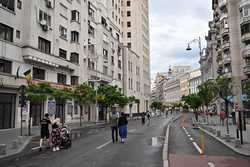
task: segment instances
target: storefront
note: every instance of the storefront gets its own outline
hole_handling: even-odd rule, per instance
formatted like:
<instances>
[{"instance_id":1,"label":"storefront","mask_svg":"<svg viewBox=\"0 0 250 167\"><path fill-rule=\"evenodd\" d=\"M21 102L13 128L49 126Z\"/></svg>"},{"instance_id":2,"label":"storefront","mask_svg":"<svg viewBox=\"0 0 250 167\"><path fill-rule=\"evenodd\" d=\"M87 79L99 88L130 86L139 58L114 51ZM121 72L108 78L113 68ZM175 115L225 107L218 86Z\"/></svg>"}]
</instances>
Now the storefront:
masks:
<instances>
[{"instance_id":1,"label":"storefront","mask_svg":"<svg viewBox=\"0 0 250 167\"><path fill-rule=\"evenodd\" d=\"M0 129L3 129L14 128L15 124L15 120L16 102L16 94L2 93L0 93Z\"/></svg>"},{"instance_id":2,"label":"storefront","mask_svg":"<svg viewBox=\"0 0 250 167\"><path fill-rule=\"evenodd\" d=\"M40 125L40 121L43 117L44 113L44 103L42 102L31 102L30 105L30 109L32 121L32 125L35 126L36 126Z\"/></svg>"}]
</instances>

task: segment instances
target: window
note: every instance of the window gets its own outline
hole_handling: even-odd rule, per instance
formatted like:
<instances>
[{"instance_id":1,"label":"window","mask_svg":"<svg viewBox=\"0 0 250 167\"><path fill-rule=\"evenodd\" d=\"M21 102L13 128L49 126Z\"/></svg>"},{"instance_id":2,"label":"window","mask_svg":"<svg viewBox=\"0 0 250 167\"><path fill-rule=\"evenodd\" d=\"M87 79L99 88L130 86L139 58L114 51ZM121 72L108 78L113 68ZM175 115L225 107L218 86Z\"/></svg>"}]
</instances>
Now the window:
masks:
<instances>
[{"instance_id":1,"label":"window","mask_svg":"<svg viewBox=\"0 0 250 167\"><path fill-rule=\"evenodd\" d=\"M79 33L76 31L71 31L71 42L74 42L79 43Z\"/></svg>"},{"instance_id":2,"label":"window","mask_svg":"<svg viewBox=\"0 0 250 167\"><path fill-rule=\"evenodd\" d=\"M3 7L12 11L14 11L15 5L14 7L15 1L16 0L0 0L0 5Z\"/></svg>"},{"instance_id":3,"label":"window","mask_svg":"<svg viewBox=\"0 0 250 167\"><path fill-rule=\"evenodd\" d=\"M131 22L129 20L127 23L127 27L131 27Z\"/></svg>"},{"instance_id":4,"label":"window","mask_svg":"<svg viewBox=\"0 0 250 167\"><path fill-rule=\"evenodd\" d=\"M131 38L131 32L127 32L127 38Z\"/></svg>"},{"instance_id":5,"label":"window","mask_svg":"<svg viewBox=\"0 0 250 167\"><path fill-rule=\"evenodd\" d=\"M33 77L34 79L45 80L45 70L37 68L34 67L33 70Z\"/></svg>"},{"instance_id":6,"label":"window","mask_svg":"<svg viewBox=\"0 0 250 167\"><path fill-rule=\"evenodd\" d=\"M16 38L20 39L20 31L18 30L16 30Z\"/></svg>"},{"instance_id":7,"label":"window","mask_svg":"<svg viewBox=\"0 0 250 167\"><path fill-rule=\"evenodd\" d=\"M20 9L22 8L22 1L21 0L17 0L17 8Z\"/></svg>"},{"instance_id":8,"label":"window","mask_svg":"<svg viewBox=\"0 0 250 167\"><path fill-rule=\"evenodd\" d=\"M41 10L39 10L39 19L40 23L43 21L45 21L45 24L49 26L51 26L51 16L49 15L45 12Z\"/></svg>"},{"instance_id":9,"label":"window","mask_svg":"<svg viewBox=\"0 0 250 167\"><path fill-rule=\"evenodd\" d=\"M111 64L114 65L114 56L111 56Z\"/></svg>"},{"instance_id":10,"label":"window","mask_svg":"<svg viewBox=\"0 0 250 167\"><path fill-rule=\"evenodd\" d=\"M71 76L71 85L78 85L79 83L79 77L77 76Z\"/></svg>"},{"instance_id":11,"label":"window","mask_svg":"<svg viewBox=\"0 0 250 167\"><path fill-rule=\"evenodd\" d=\"M127 1L127 5L128 7L131 6L131 1Z\"/></svg>"},{"instance_id":12,"label":"window","mask_svg":"<svg viewBox=\"0 0 250 167\"><path fill-rule=\"evenodd\" d=\"M62 49L59 49L59 57L64 58L62 59L67 59L67 51Z\"/></svg>"},{"instance_id":13,"label":"window","mask_svg":"<svg viewBox=\"0 0 250 167\"><path fill-rule=\"evenodd\" d=\"M107 60L108 60L108 51L105 49L103 49L103 58Z\"/></svg>"},{"instance_id":14,"label":"window","mask_svg":"<svg viewBox=\"0 0 250 167\"><path fill-rule=\"evenodd\" d=\"M103 66L103 73L106 75L108 75L108 67L107 66Z\"/></svg>"},{"instance_id":15,"label":"window","mask_svg":"<svg viewBox=\"0 0 250 167\"><path fill-rule=\"evenodd\" d=\"M11 71L12 67L12 63L13 62L9 61L3 59L0 59L0 72L4 73L8 73L11 74L11 73L12 69Z\"/></svg>"},{"instance_id":16,"label":"window","mask_svg":"<svg viewBox=\"0 0 250 167\"><path fill-rule=\"evenodd\" d=\"M122 63L121 65L121 60L118 60L118 68L121 69Z\"/></svg>"},{"instance_id":17,"label":"window","mask_svg":"<svg viewBox=\"0 0 250 167\"><path fill-rule=\"evenodd\" d=\"M5 40L12 42L13 42L13 28L10 27L6 25L0 23L0 39Z\"/></svg>"},{"instance_id":18,"label":"window","mask_svg":"<svg viewBox=\"0 0 250 167\"><path fill-rule=\"evenodd\" d=\"M132 46L130 42L128 43L127 44L128 48L131 48Z\"/></svg>"},{"instance_id":19,"label":"window","mask_svg":"<svg viewBox=\"0 0 250 167\"><path fill-rule=\"evenodd\" d=\"M122 80L122 77L120 73L118 73L118 80Z\"/></svg>"},{"instance_id":20,"label":"window","mask_svg":"<svg viewBox=\"0 0 250 167\"><path fill-rule=\"evenodd\" d=\"M127 11L127 17L130 17L131 15L131 11Z\"/></svg>"},{"instance_id":21,"label":"window","mask_svg":"<svg viewBox=\"0 0 250 167\"><path fill-rule=\"evenodd\" d=\"M79 54L77 53L71 53L70 60L70 62L74 63L79 64Z\"/></svg>"},{"instance_id":22,"label":"window","mask_svg":"<svg viewBox=\"0 0 250 167\"><path fill-rule=\"evenodd\" d=\"M67 39L67 29L64 27L60 25L59 28L60 37L66 39Z\"/></svg>"},{"instance_id":23,"label":"window","mask_svg":"<svg viewBox=\"0 0 250 167\"><path fill-rule=\"evenodd\" d=\"M73 10L71 13L71 20L74 21L79 22L80 18L79 17L80 13L76 10Z\"/></svg>"},{"instance_id":24,"label":"window","mask_svg":"<svg viewBox=\"0 0 250 167\"><path fill-rule=\"evenodd\" d=\"M66 84L66 75L64 74L58 73L57 76L57 82L61 84Z\"/></svg>"},{"instance_id":25,"label":"window","mask_svg":"<svg viewBox=\"0 0 250 167\"><path fill-rule=\"evenodd\" d=\"M51 50L51 42L43 38L39 37L38 40L38 49L42 52L49 54L50 54Z\"/></svg>"}]
</instances>

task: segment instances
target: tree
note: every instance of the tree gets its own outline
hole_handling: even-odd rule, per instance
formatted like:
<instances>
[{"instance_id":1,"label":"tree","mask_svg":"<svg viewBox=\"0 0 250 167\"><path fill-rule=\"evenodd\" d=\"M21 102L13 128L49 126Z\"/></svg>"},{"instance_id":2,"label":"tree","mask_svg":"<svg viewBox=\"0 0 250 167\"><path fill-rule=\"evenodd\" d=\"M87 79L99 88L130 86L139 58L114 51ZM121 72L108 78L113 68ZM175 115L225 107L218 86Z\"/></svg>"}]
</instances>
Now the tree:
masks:
<instances>
[{"instance_id":1,"label":"tree","mask_svg":"<svg viewBox=\"0 0 250 167\"><path fill-rule=\"evenodd\" d=\"M209 80L207 81L206 81L200 85L198 87L199 90L198 95L200 97L202 104L202 105L206 107L207 110L208 108L208 107L211 102L215 97L216 96L215 92L216 88L216 83L214 81L210 80Z\"/></svg>"},{"instance_id":2,"label":"tree","mask_svg":"<svg viewBox=\"0 0 250 167\"><path fill-rule=\"evenodd\" d=\"M90 86L85 83L83 83L83 84L75 86L73 90L73 96L77 101L80 106L80 127L82 124L82 114L83 106L89 106L89 105L94 103L96 98L96 94L94 89Z\"/></svg>"},{"instance_id":3,"label":"tree","mask_svg":"<svg viewBox=\"0 0 250 167\"><path fill-rule=\"evenodd\" d=\"M183 97L183 102L184 100L185 104L189 105L194 111L195 112L197 113L198 112L198 108L202 105L202 103L201 99L198 94L190 94L190 95Z\"/></svg>"},{"instance_id":4,"label":"tree","mask_svg":"<svg viewBox=\"0 0 250 167\"><path fill-rule=\"evenodd\" d=\"M231 78L228 78L223 76L219 76L216 80L216 85L215 94L219 97L224 100L225 104L225 111L227 119L227 132L229 135L229 127L228 122L229 124L228 120L229 114L229 106L230 102L229 97L232 96L232 87L231 82L232 82Z\"/></svg>"},{"instance_id":5,"label":"tree","mask_svg":"<svg viewBox=\"0 0 250 167\"><path fill-rule=\"evenodd\" d=\"M150 107L154 110L161 110L163 106L163 103L159 101L156 101L152 102L152 103Z\"/></svg>"}]
</instances>

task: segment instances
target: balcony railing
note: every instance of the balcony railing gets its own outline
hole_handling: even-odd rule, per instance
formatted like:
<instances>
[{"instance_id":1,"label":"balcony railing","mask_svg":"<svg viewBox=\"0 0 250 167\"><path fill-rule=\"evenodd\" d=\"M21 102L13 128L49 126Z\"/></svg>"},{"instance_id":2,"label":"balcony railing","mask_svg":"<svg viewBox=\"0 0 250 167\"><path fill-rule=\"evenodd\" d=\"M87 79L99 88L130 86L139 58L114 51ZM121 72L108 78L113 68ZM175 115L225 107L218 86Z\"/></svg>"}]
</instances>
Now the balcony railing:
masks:
<instances>
[{"instance_id":1,"label":"balcony railing","mask_svg":"<svg viewBox=\"0 0 250 167\"><path fill-rule=\"evenodd\" d=\"M226 6L227 2L227 0L219 0L218 4L219 8L222 8Z\"/></svg>"},{"instance_id":2,"label":"balcony railing","mask_svg":"<svg viewBox=\"0 0 250 167\"><path fill-rule=\"evenodd\" d=\"M246 45L242 50L242 54L243 58L250 58L250 45Z\"/></svg>"},{"instance_id":3,"label":"balcony railing","mask_svg":"<svg viewBox=\"0 0 250 167\"><path fill-rule=\"evenodd\" d=\"M247 33L243 33L245 34L241 36L242 43L243 42L250 40L250 32L245 32Z\"/></svg>"},{"instance_id":4,"label":"balcony railing","mask_svg":"<svg viewBox=\"0 0 250 167\"><path fill-rule=\"evenodd\" d=\"M246 75L250 75L250 64L247 64L243 69L243 71Z\"/></svg>"}]
</instances>

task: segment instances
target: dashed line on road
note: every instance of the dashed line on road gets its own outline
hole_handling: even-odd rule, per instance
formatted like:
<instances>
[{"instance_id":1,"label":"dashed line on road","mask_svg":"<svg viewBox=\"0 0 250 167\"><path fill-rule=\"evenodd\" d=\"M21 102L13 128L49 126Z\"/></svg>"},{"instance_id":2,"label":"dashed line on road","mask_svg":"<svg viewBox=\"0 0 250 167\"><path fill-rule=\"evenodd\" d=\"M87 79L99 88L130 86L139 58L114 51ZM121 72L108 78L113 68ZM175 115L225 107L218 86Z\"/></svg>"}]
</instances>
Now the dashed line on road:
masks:
<instances>
[{"instance_id":1,"label":"dashed line on road","mask_svg":"<svg viewBox=\"0 0 250 167\"><path fill-rule=\"evenodd\" d=\"M200 154L202 154L202 150L201 149L196 142L192 142L195 147Z\"/></svg>"},{"instance_id":2,"label":"dashed line on road","mask_svg":"<svg viewBox=\"0 0 250 167\"><path fill-rule=\"evenodd\" d=\"M208 162L209 167L215 167L215 164L211 162Z\"/></svg>"},{"instance_id":3,"label":"dashed line on road","mask_svg":"<svg viewBox=\"0 0 250 167\"><path fill-rule=\"evenodd\" d=\"M192 141L193 141L193 138L192 137L188 138Z\"/></svg>"},{"instance_id":4,"label":"dashed line on road","mask_svg":"<svg viewBox=\"0 0 250 167\"><path fill-rule=\"evenodd\" d=\"M112 140L109 141L101 145L96 148L97 150L102 148L111 143L112 143Z\"/></svg>"},{"instance_id":5,"label":"dashed line on road","mask_svg":"<svg viewBox=\"0 0 250 167\"><path fill-rule=\"evenodd\" d=\"M33 150L36 150L40 148L39 146L37 147L30 148Z\"/></svg>"},{"instance_id":6,"label":"dashed line on road","mask_svg":"<svg viewBox=\"0 0 250 167\"><path fill-rule=\"evenodd\" d=\"M127 131L130 133L137 131L135 130L137 129L132 129Z\"/></svg>"}]
</instances>

